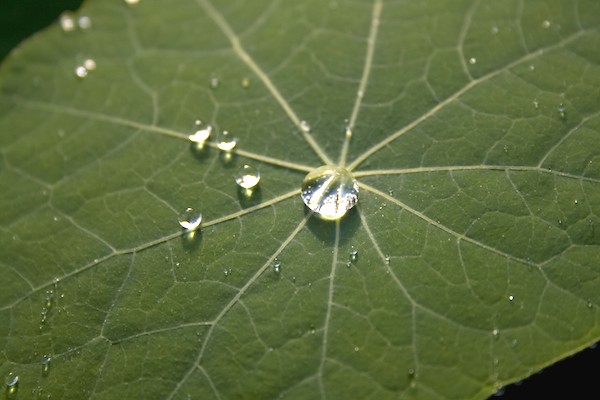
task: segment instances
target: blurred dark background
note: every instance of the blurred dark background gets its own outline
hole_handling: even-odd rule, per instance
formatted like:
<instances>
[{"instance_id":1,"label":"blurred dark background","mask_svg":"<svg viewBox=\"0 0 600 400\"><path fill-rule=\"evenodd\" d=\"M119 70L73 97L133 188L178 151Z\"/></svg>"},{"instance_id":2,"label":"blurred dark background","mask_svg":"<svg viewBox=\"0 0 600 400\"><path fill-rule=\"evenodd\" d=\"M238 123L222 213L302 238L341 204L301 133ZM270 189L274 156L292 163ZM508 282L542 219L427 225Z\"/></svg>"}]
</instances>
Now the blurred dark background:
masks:
<instances>
[{"instance_id":1,"label":"blurred dark background","mask_svg":"<svg viewBox=\"0 0 600 400\"><path fill-rule=\"evenodd\" d=\"M547 397L551 393L550 399L559 397L580 400L600 400L600 384L596 380L600 380L600 346L595 346L574 356L564 360L523 381L522 383L508 386L500 396L490 398L494 400L522 400L536 399L542 396ZM22 41L36 32L55 22L63 10L76 10L81 4L83 0L0 0L0 61L4 59L8 53ZM168 0L164 0L167 7Z\"/></svg>"}]
</instances>

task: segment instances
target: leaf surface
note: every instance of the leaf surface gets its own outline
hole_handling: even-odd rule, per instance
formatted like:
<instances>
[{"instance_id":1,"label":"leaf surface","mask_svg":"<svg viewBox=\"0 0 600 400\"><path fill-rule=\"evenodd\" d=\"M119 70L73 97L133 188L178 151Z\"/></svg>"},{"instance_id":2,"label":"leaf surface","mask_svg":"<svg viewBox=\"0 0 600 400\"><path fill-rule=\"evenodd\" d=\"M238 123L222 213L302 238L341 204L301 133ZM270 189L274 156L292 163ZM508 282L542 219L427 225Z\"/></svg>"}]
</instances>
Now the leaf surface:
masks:
<instances>
[{"instance_id":1,"label":"leaf surface","mask_svg":"<svg viewBox=\"0 0 600 400\"><path fill-rule=\"evenodd\" d=\"M91 17L92 27L65 33L56 25L12 52L0 69L0 180L4 193L0 201L0 266L5 288L0 294L0 375L19 378L18 394L61 398L228 399L239 398L484 399L502 387L596 342L599 338L600 270L600 56L600 3L594 0L484 1L233 1L185 0L169 3L145 0L131 7L118 0L90 0L78 14ZM305 173L324 164L346 165L360 182L360 203L338 222L323 221L308 212L299 195ZM201 152L187 140L196 118L234 134L240 140L230 159L218 151L214 137ZM262 177L258 189L247 198L232 178L244 163L258 167ZM186 206L202 211L203 224L194 236L181 231L176 219ZM91 57L97 66L81 79L73 71Z\"/></svg>"}]
</instances>

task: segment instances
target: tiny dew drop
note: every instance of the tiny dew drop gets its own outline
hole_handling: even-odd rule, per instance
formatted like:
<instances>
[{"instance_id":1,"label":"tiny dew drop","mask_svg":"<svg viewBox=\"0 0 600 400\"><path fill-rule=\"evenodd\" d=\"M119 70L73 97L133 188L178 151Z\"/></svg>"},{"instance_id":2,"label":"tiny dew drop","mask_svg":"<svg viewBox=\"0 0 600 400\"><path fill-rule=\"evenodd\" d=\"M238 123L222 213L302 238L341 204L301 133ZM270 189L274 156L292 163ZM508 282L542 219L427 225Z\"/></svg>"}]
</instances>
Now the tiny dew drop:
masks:
<instances>
[{"instance_id":1,"label":"tiny dew drop","mask_svg":"<svg viewBox=\"0 0 600 400\"><path fill-rule=\"evenodd\" d=\"M494 339L498 339L500 333L498 329L493 329L492 334L492 335Z\"/></svg>"},{"instance_id":2,"label":"tiny dew drop","mask_svg":"<svg viewBox=\"0 0 600 400\"><path fill-rule=\"evenodd\" d=\"M92 22L90 17L83 15L85 16L80 16L77 20L77 25L78 25L80 29L84 30L88 29L92 26Z\"/></svg>"},{"instance_id":3,"label":"tiny dew drop","mask_svg":"<svg viewBox=\"0 0 600 400\"><path fill-rule=\"evenodd\" d=\"M19 376L12 373L9 373L9 374L6 379L6 391L7 399L15 399L17 395L19 384Z\"/></svg>"},{"instance_id":4,"label":"tiny dew drop","mask_svg":"<svg viewBox=\"0 0 600 400\"><path fill-rule=\"evenodd\" d=\"M390 265L391 257L389 255L385 255L384 259L386 264L389 265Z\"/></svg>"},{"instance_id":5,"label":"tiny dew drop","mask_svg":"<svg viewBox=\"0 0 600 400\"><path fill-rule=\"evenodd\" d=\"M88 69L84 67L86 66L80 65L75 68L75 75L79 78L83 79L83 78L87 77L89 71L88 70Z\"/></svg>"},{"instance_id":6,"label":"tiny dew drop","mask_svg":"<svg viewBox=\"0 0 600 400\"><path fill-rule=\"evenodd\" d=\"M89 71L91 71L95 70L97 65L94 59L85 59L83 63L83 67Z\"/></svg>"},{"instance_id":7,"label":"tiny dew drop","mask_svg":"<svg viewBox=\"0 0 600 400\"><path fill-rule=\"evenodd\" d=\"M351 139L353 134L352 130L350 128L346 128L345 132L345 136L347 139Z\"/></svg>"},{"instance_id":8,"label":"tiny dew drop","mask_svg":"<svg viewBox=\"0 0 600 400\"><path fill-rule=\"evenodd\" d=\"M204 145L205 141L209 139L212 131L212 127L208 124L204 124L200 119L194 121L192 129L192 133L188 136L189 140L200 145Z\"/></svg>"},{"instance_id":9,"label":"tiny dew drop","mask_svg":"<svg viewBox=\"0 0 600 400\"><path fill-rule=\"evenodd\" d=\"M310 172L305 178L302 184L301 196L306 206L324 220L337 220L341 218L351 209L357 204L359 189L358 183L350 172L344 168L340 167L325 165Z\"/></svg>"},{"instance_id":10,"label":"tiny dew drop","mask_svg":"<svg viewBox=\"0 0 600 400\"><path fill-rule=\"evenodd\" d=\"M221 150L225 152L229 152L231 151L236 147L238 139L234 137L227 131L223 131L219 133L217 140L217 147Z\"/></svg>"},{"instance_id":11,"label":"tiny dew drop","mask_svg":"<svg viewBox=\"0 0 600 400\"><path fill-rule=\"evenodd\" d=\"M558 108L557 111L558 111L561 118L564 119L566 118L566 107L561 103Z\"/></svg>"},{"instance_id":12,"label":"tiny dew drop","mask_svg":"<svg viewBox=\"0 0 600 400\"><path fill-rule=\"evenodd\" d=\"M124 0L124 1L127 5L132 6L139 4L139 2L142 0Z\"/></svg>"},{"instance_id":13,"label":"tiny dew drop","mask_svg":"<svg viewBox=\"0 0 600 400\"><path fill-rule=\"evenodd\" d=\"M303 120L301 121L300 122L300 128L302 131L307 133L310 132L311 128L310 124L307 121Z\"/></svg>"},{"instance_id":14,"label":"tiny dew drop","mask_svg":"<svg viewBox=\"0 0 600 400\"><path fill-rule=\"evenodd\" d=\"M51 361L51 357L46 355L44 355L42 361L42 376L46 377L47 375L48 377Z\"/></svg>"},{"instance_id":15,"label":"tiny dew drop","mask_svg":"<svg viewBox=\"0 0 600 400\"><path fill-rule=\"evenodd\" d=\"M551 24L552 23L548 20L544 20L542 23L542 27L545 29L546 29L550 28Z\"/></svg>"},{"instance_id":16,"label":"tiny dew drop","mask_svg":"<svg viewBox=\"0 0 600 400\"><path fill-rule=\"evenodd\" d=\"M251 86L251 81L248 77L244 77L241 82L241 84L242 88L247 89Z\"/></svg>"},{"instance_id":17,"label":"tiny dew drop","mask_svg":"<svg viewBox=\"0 0 600 400\"><path fill-rule=\"evenodd\" d=\"M76 27L76 23L72 12L66 11L61 14L59 18L60 25L62 30L67 33L70 32L74 31Z\"/></svg>"},{"instance_id":18,"label":"tiny dew drop","mask_svg":"<svg viewBox=\"0 0 600 400\"><path fill-rule=\"evenodd\" d=\"M274 271L274 272L279 273L281 269L281 262L276 258L273 260L272 267Z\"/></svg>"},{"instance_id":19,"label":"tiny dew drop","mask_svg":"<svg viewBox=\"0 0 600 400\"><path fill-rule=\"evenodd\" d=\"M493 26L491 29L491 33L495 35L496 34L498 34L499 30L500 29L496 26Z\"/></svg>"},{"instance_id":20,"label":"tiny dew drop","mask_svg":"<svg viewBox=\"0 0 600 400\"><path fill-rule=\"evenodd\" d=\"M178 219L179 224L185 229L189 231L197 229L200 225L202 220L202 214L196 211L192 208L188 207L181 212Z\"/></svg>"},{"instance_id":21,"label":"tiny dew drop","mask_svg":"<svg viewBox=\"0 0 600 400\"><path fill-rule=\"evenodd\" d=\"M513 295L509 295L508 299L510 302L514 301L515 297Z\"/></svg>"},{"instance_id":22,"label":"tiny dew drop","mask_svg":"<svg viewBox=\"0 0 600 400\"><path fill-rule=\"evenodd\" d=\"M475 57L471 57L469 60L469 64L473 65L477 63L477 59Z\"/></svg>"},{"instance_id":23,"label":"tiny dew drop","mask_svg":"<svg viewBox=\"0 0 600 400\"><path fill-rule=\"evenodd\" d=\"M235 176L235 180L238 186L244 189L251 189L255 187L259 183L260 179L260 174L258 170L254 167L249 165L244 165L237 173Z\"/></svg>"},{"instance_id":24,"label":"tiny dew drop","mask_svg":"<svg viewBox=\"0 0 600 400\"><path fill-rule=\"evenodd\" d=\"M219 87L220 81L218 77L216 76L212 76L210 79L209 83L211 88L216 89Z\"/></svg>"},{"instance_id":25,"label":"tiny dew drop","mask_svg":"<svg viewBox=\"0 0 600 400\"><path fill-rule=\"evenodd\" d=\"M349 252L349 260L352 262L356 262L358 259L358 250L353 246L352 246Z\"/></svg>"}]
</instances>

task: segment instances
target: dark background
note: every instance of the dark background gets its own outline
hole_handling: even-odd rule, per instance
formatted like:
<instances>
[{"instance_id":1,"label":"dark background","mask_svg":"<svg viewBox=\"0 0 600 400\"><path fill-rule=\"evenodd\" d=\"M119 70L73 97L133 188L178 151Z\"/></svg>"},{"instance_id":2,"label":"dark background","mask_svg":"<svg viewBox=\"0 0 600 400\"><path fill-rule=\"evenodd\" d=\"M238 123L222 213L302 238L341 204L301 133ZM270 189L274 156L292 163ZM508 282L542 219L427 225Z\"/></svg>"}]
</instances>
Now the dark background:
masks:
<instances>
[{"instance_id":1,"label":"dark background","mask_svg":"<svg viewBox=\"0 0 600 400\"><path fill-rule=\"evenodd\" d=\"M537 399L543 396L551 399L560 397L565 399L584 400L600 400L600 385L596 380L600 380L600 346L595 346L564 360L532 376L520 383L506 387L503 394L497 397L492 397L492 400L512 400ZM23 40L57 20L61 12L65 10L76 10L80 5L82 0L0 0L0 61L4 59L9 52ZM169 0L165 0L166 6Z\"/></svg>"}]
</instances>

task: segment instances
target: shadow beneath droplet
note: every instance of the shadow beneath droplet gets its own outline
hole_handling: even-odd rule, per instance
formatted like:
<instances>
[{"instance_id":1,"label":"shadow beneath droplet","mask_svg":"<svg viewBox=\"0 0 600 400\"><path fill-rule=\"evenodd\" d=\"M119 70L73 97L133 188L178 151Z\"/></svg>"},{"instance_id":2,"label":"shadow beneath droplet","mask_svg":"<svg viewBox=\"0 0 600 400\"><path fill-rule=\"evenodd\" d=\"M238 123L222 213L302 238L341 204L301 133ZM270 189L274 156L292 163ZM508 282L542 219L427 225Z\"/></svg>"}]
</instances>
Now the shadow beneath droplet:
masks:
<instances>
[{"instance_id":1,"label":"shadow beneath droplet","mask_svg":"<svg viewBox=\"0 0 600 400\"><path fill-rule=\"evenodd\" d=\"M323 220L315 214L312 215L307 224L308 229L320 240L328 246L334 246L335 244L336 221ZM343 245L351 239L360 226L361 222L357 209L354 207L345 214L340 221L340 235L339 244ZM306 207L304 209L305 215L312 212Z\"/></svg>"},{"instance_id":2,"label":"shadow beneath droplet","mask_svg":"<svg viewBox=\"0 0 600 400\"><path fill-rule=\"evenodd\" d=\"M219 158L220 161L222 166L226 169L228 169L232 168L236 165L237 155L235 152L220 151Z\"/></svg>"},{"instance_id":3,"label":"shadow beneath droplet","mask_svg":"<svg viewBox=\"0 0 600 400\"><path fill-rule=\"evenodd\" d=\"M237 196L239 201L242 208L248 208L260 204L262 201L262 192L259 184L251 189L245 189L238 186Z\"/></svg>"},{"instance_id":4,"label":"shadow beneath droplet","mask_svg":"<svg viewBox=\"0 0 600 400\"><path fill-rule=\"evenodd\" d=\"M213 149L209 146L207 144L203 144L192 142L191 141L190 147L190 151L195 159L202 161L203 161L207 160L210 154L214 149Z\"/></svg>"},{"instance_id":5,"label":"shadow beneath droplet","mask_svg":"<svg viewBox=\"0 0 600 400\"><path fill-rule=\"evenodd\" d=\"M181 240L183 248L187 251L196 251L200 246L202 242L203 233L204 232L200 229L193 231L184 231L181 236Z\"/></svg>"}]
</instances>

